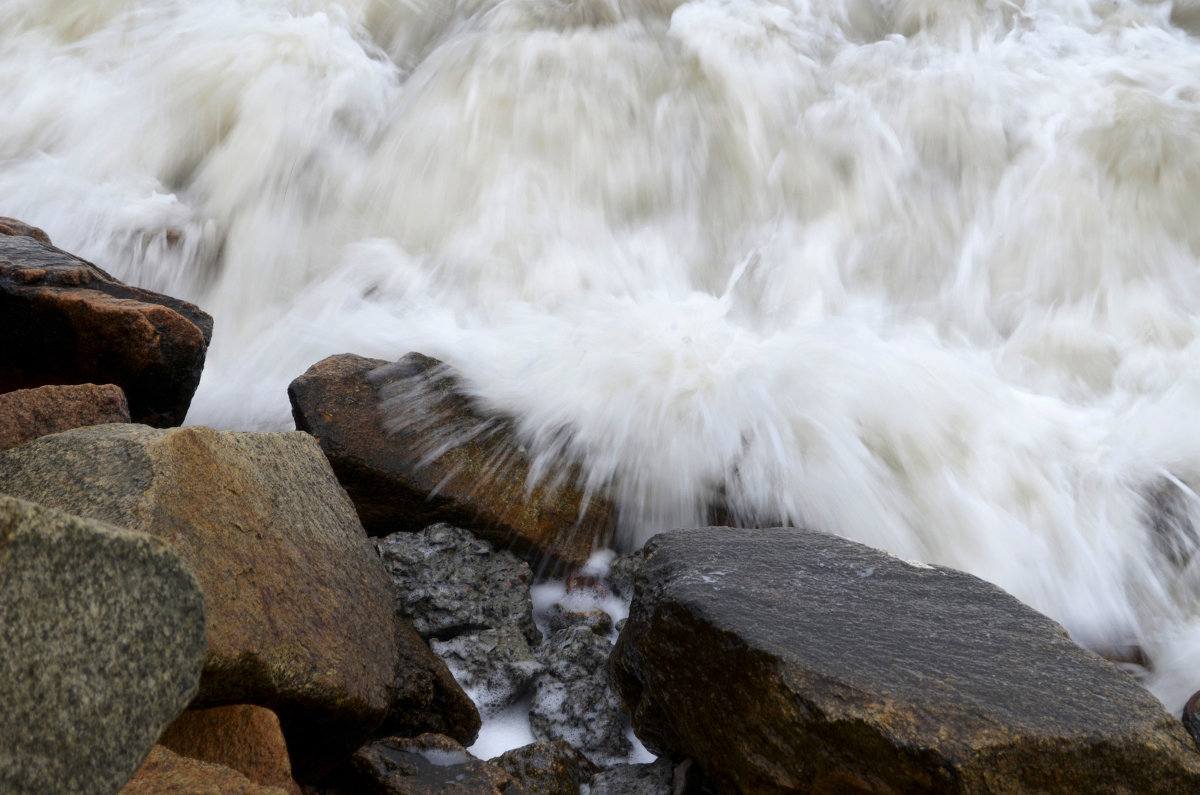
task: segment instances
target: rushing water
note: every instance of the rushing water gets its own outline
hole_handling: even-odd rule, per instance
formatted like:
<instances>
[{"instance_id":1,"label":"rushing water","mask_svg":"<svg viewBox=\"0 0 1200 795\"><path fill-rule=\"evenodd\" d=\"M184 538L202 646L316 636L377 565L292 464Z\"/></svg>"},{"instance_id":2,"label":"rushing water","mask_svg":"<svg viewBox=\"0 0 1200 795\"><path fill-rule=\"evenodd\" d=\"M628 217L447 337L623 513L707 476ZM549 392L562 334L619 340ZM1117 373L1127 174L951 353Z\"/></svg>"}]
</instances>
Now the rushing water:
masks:
<instances>
[{"instance_id":1,"label":"rushing water","mask_svg":"<svg viewBox=\"0 0 1200 795\"><path fill-rule=\"evenodd\" d=\"M21 218L123 279L195 301L216 317L216 335L189 421L224 427L287 428L286 383L324 355L348 351L391 359L416 349L454 364L483 403L513 417L532 449L581 461L589 483L619 500L626 540L700 521L713 500L742 522L795 522L979 574L1065 623L1077 640L1105 650L1138 645L1152 663L1146 683L1173 709L1200 685L1200 563L1194 559L1200 476L1200 49L1200 3L1115 0L460 0L5 0L0 6L0 213Z\"/></svg>"}]
</instances>

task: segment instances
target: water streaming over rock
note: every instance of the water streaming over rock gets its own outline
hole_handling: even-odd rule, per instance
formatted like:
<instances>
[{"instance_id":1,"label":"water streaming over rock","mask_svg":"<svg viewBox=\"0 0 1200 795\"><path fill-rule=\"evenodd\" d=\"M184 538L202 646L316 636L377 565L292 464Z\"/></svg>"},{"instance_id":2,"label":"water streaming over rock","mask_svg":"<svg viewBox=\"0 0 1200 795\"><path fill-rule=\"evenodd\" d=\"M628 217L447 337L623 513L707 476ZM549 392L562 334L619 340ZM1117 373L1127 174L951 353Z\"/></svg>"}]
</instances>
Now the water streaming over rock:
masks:
<instances>
[{"instance_id":1,"label":"water streaming over rock","mask_svg":"<svg viewBox=\"0 0 1200 795\"><path fill-rule=\"evenodd\" d=\"M1200 567L1195 526L1200 510L1200 64L1200 10L1194 3L1117 0L235 0L5 0L0 18L0 212L44 227L56 242L131 282L195 301L216 317L215 342L189 421L223 427L287 428L286 383L324 355L348 351L391 359L416 349L456 366L480 402L509 416L543 460L579 460L591 487L608 489L620 503L626 540L706 520L710 505L743 523L787 521L845 535L910 558L960 567L1000 584L1096 648L1140 647L1152 665L1147 684L1173 709L1200 685Z\"/></svg>"}]
</instances>

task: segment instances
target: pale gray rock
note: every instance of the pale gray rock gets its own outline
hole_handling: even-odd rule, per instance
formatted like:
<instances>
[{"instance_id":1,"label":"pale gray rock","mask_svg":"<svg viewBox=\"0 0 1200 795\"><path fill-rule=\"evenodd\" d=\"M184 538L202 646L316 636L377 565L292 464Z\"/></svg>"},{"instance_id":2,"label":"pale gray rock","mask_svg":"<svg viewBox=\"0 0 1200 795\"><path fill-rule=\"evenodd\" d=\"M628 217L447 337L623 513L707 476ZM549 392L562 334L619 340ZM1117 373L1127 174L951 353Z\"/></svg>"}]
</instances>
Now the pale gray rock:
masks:
<instances>
[{"instance_id":1,"label":"pale gray rock","mask_svg":"<svg viewBox=\"0 0 1200 795\"><path fill-rule=\"evenodd\" d=\"M564 740L577 749L593 763L602 767L625 761L633 748L626 735L626 724L619 702L609 687L605 671L611 646L605 638L596 634L589 627L580 625L566 628L551 635L536 653L547 669L538 679L530 711L530 724L534 737L539 740Z\"/></svg>"},{"instance_id":2,"label":"pale gray rock","mask_svg":"<svg viewBox=\"0 0 1200 795\"><path fill-rule=\"evenodd\" d=\"M166 726L183 710L196 693L206 648L204 599L197 580L169 545L158 539L6 496L0 496L0 705L0 792L115 792L131 777Z\"/></svg>"},{"instance_id":3,"label":"pale gray rock","mask_svg":"<svg viewBox=\"0 0 1200 795\"><path fill-rule=\"evenodd\" d=\"M395 533L375 542L394 584L398 611L425 639L447 640L464 634L516 625L531 645L539 644L541 636L534 622L529 586L532 576L529 566L510 552L496 549L488 542L477 538L468 531L445 524L436 524L415 533Z\"/></svg>"},{"instance_id":4,"label":"pale gray rock","mask_svg":"<svg viewBox=\"0 0 1200 795\"><path fill-rule=\"evenodd\" d=\"M520 630L512 626L459 636L448 641L433 641L430 645L434 653L439 656L482 712L486 714L495 714L511 704L527 689L535 677L544 670L544 666L536 659Z\"/></svg>"}]
</instances>

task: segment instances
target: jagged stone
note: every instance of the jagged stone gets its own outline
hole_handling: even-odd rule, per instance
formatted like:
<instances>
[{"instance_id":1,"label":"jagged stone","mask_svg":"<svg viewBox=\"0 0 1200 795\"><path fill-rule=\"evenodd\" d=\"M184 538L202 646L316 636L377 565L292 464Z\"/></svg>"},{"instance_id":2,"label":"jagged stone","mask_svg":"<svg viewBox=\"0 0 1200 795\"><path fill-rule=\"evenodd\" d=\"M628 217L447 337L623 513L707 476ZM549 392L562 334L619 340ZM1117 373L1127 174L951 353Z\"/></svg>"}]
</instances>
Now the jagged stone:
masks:
<instances>
[{"instance_id":1,"label":"jagged stone","mask_svg":"<svg viewBox=\"0 0 1200 795\"><path fill-rule=\"evenodd\" d=\"M582 778L581 763L588 764L569 743L560 740L533 743L511 750L489 761L506 770L528 795L576 795L580 794Z\"/></svg>"},{"instance_id":2,"label":"jagged stone","mask_svg":"<svg viewBox=\"0 0 1200 795\"><path fill-rule=\"evenodd\" d=\"M509 548L536 565L558 572L583 565L592 549L608 538L612 528L612 506L599 496L586 497L564 475L552 483L531 483L529 457L503 420L483 414L460 390L451 371L438 361L413 352L394 364L347 354L330 357L316 364L288 387L297 428L316 436L358 509L367 530L374 535L416 531L439 520L465 527L502 548ZM385 421L383 402L391 421Z\"/></svg>"},{"instance_id":3,"label":"jagged stone","mask_svg":"<svg viewBox=\"0 0 1200 795\"><path fill-rule=\"evenodd\" d=\"M347 764L324 786L335 795L359 795L367 792L379 795L442 795L449 792L459 795L523 795L521 788L504 769L473 757L460 745L449 738L429 734L414 738L387 738L358 750Z\"/></svg>"},{"instance_id":4,"label":"jagged stone","mask_svg":"<svg viewBox=\"0 0 1200 795\"><path fill-rule=\"evenodd\" d=\"M0 792L114 792L133 774L161 732L195 695L205 652L205 603L198 583L173 549L161 540L10 497L0 495L0 705Z\"/></svg>"},{"instance_id":5,"label":"jagged stone","mask_svg":"<svg viewBox=\"0 0 1200 795\"><path fill-rule=\"evenodd\" d=\"M544 670L544 666L537 660L520 630L512 625L498 629L482 631L460 636L446 642L434 641L430 644L432 649L445 663L458 682L467 692L475 704L486 714L496 714L513 703L530 685L536 676Z\"/></svg>"},{"instance_id":6,"label":"jagged stone","mask_svg":"<svg viewBox=\"0 0 1200 795\"><path fill-rule=\"evenodd\" d=\"M534 622L529 586L532 576L529 566L507 550L496 550L489 542L477 538L468 531L446 524L437 524L415 533L396 533L375 542L393 582L398 612L425 638L449 639L461 634L507 626L517 626L532 645L542 640Z\"/></svg>"},{"instance_id":7,"label":"jagged stone","mask_svg":"<svg viewBox=\"0 0 1200 795\"><path fill-rule=\"evenodd\" d=\"M1061 627L994 586L955 570L906 563L884 553L837 537L797 529L740 530L711 528L660 534L647 545L630 614L612 657L612 676L640 738L656 753L695 759L719 790L763 793L859 791L883 792L1184 792L1200 788L1200 757L1180 722L1124 672L1071 642Z\"/></svg>"},{"instance_id":8,"label":"jagged stone","mask_svg":"<svg viewBox=\"0 0 1200 795\"><path fill-rule=\"evenodd\" d=\"M648 764L630 764L618 765L599 772L593 779L591 786L591 795L671 795L674 788L674 775L675 767L669 759L663 758Z\"/></svg>"},{"instance_id":9,"label":"jagged stone","mask_svg":"<svg viewBox=\"0 0 1200 795\"><path fill-rule=\"evenodd\" d=\"M190 303L122 283L94 265L56 248L30 227L14 226L10 219L7 230L26 230L19 234L0 234L0 339L4 339L4 356L0 358L0 392L53 384L112 383L123 388L133 420L161 427L181 424L199 381L212 331L212 318Z\"/></svg>"}]
</instances>

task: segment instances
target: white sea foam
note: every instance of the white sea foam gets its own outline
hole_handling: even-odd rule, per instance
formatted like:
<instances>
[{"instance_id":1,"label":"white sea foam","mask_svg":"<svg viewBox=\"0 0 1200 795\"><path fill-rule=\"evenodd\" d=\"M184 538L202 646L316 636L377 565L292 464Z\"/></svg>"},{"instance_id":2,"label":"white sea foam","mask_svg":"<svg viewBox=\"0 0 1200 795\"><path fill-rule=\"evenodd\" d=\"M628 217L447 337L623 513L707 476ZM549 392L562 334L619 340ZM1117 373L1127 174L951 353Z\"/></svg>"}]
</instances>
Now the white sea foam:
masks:
<instances>
[{"instance_id":1,"label":"white sea foam","mask_svg":"<svg viewBox=\"0 0 1200 795\"><path fill-rule=\"evenodd\" d=\"M1188 565L1200 472L1200 51L1195 3L1118 0L347 0L5 1L0 13L0 212L43 226L55 240L130 281L197 301L217 318L214 342L189 421L228 427L287 427L286 383L324 355L347 351L392 359L414 349L449 361L484 404L512 416L530 449L581 460L588 483L619 500L626 540L699 521L715 499L740 521L801 523L883 547L902 557L964 568L1001 585L1099 648L1138 643L1155 665L1147 684L1174 709L1200 684L1193 663L1200 624L1198 564Z\"/></svg>"}]
</instances>

